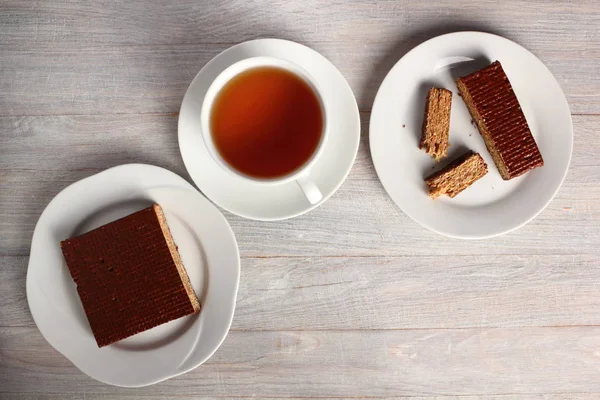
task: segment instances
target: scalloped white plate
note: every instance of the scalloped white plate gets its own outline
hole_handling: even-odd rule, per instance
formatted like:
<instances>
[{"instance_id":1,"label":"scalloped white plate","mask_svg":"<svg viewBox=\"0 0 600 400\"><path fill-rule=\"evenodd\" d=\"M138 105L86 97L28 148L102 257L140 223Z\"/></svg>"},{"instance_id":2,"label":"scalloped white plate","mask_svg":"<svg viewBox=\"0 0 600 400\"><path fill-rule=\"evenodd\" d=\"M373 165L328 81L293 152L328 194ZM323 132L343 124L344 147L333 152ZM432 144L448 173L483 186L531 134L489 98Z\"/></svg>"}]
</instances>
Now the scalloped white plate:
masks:
<instances>
[{"instance_id":1,"label":"scalloped white plate","mask_svg":"<svg viewBox=\"0 0 600 400\"><path fill-rule=\"evenodd\" d=\"M375 168L384 187L392 199L409 217L431 230L452 237L474 239L500 235L518 228L530 221L547 206L559 189L566 175L571 157L573 142L573 131L569 107L560 86L545 65L528 50L509 40L495 35L478 32L458 32L437 37L421 44L402 57L390 71L379 89L373 107L370 124L370 146ZM495 60L499 60L510 80L544 159L545 165L509 181L503 181L476 128L472 125L469 113L456 88L455 79L477 70ZM418 148L427 90L434 86L449 88L453 93L450 129L450 154L446 162L467 149L479 152L488 164L490 173L453 199L444 197L434 200L428 198L424 178L439 167L431 157Z\"/></svg>"},{"instance_id":2,"label":"scalloped white plate","mask_svg":"<svg viewBox=\"0 0 600 400\"><path fill-rule=\"evenodd\" d=\"M227 334L233 318L240 273L240 263L237 245L233 232L223 215L185 180L170 171L154 166L139 164L128 164L109 169L75 183L61 191L48 205L39 219L34 232L27 275L27 296L30 309L37 326L48 342L87 375L102 382L118 386L131 387L150 385L191 370L206 361L218 348ZM98 348L67 268L59 244L61 240L83 233L148 206L154 203L161 204L192 284L202 303L201 313L170 322L103 348Z\"/></svg>"}]
</instances>

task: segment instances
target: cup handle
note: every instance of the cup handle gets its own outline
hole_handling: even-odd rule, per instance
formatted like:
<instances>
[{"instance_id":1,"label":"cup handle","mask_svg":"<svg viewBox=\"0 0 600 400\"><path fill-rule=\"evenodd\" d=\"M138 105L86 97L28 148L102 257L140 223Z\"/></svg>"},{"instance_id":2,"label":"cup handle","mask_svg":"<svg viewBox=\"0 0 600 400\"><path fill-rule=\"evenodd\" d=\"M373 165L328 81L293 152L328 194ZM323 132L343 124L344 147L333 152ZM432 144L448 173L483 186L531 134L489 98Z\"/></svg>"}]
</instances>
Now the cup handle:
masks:
<instances>
[{"instance_id":1,"label":"cup handle","mask_svg":"<svg viewBox=\"0 0 600 400\"><path fill-rule=\"evenodd\" d=\"M310 203L314 205L315 204L322 200L323 196L318 188L313 181L312 181L306 176L297 179L296 182Z\"/></svg>"}]
</instances>

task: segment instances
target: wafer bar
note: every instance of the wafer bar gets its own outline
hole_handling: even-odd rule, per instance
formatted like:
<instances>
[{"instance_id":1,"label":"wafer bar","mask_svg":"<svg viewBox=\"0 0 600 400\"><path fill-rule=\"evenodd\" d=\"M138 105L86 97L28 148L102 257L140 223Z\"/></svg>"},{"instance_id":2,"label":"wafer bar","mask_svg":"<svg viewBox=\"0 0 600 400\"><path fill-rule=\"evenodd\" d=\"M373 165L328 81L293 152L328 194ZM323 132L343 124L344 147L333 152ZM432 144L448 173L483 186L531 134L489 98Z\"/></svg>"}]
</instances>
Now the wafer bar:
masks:
<instances>
[{"instance_id":1,"label":"wafer bar","mask_svg":"<svg viewBox=\"0 0 600 400\"><path fill-rule=\"evenodd\" d=\"M508 180L523 174L532 169L543 166L544 162L511 84L500 63L496 61L490 65L476 72L457 80L458 89L470 112L503 179Z\"/></svg>"},{"instance_id":2,"label":"wafer bar","mask_svg":"<svg viewBox=\"0 0 600 400\"><path fill-rule=\"evenodd\" d=\"M425 182L429 187L429 196L434 199L442 195L446 195L453 198L488 173L487 165L483 159L479 154L470 151L465 154L454 161L443 169L426 178Z\"/></svg>"},{"instance_id":3,"label":"wafer bar","mask_svg":"<svg viewBox=\"0 0 600 400\"><path fill-rule=\"evenodd\" d=\"M79 296L98 346L102 347L170 321L200 311L200 304L184 267L161 208L157 203L150 207L76 237L61 241L61 248L71 276L76 285Z\"/></svg>"},{"instance_id":4,"label":"wafer bar","mask_svg":"<svg viewBox=\"0 0 600 400\"><path fill-rule=\"evenodd\" d=\"M452 92L446 89L440 88L431 88L428 92L426 100L425 112L422 129L422 136L420 141L419 148L423 149L438 162L447 155L449 143L450 116L452 100Z\"/></svg>"}]
</instances>

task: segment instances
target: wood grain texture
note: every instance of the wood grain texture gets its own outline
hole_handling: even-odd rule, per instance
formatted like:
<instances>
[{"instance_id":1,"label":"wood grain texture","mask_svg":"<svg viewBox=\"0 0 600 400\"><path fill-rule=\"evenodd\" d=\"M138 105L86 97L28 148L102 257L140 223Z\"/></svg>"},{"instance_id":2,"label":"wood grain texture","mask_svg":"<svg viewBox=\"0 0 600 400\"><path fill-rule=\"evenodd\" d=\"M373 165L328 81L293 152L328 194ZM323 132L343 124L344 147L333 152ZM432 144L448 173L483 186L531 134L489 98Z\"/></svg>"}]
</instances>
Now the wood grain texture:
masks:
<instances>
[{"instance_id":1,"label":"wood grain texture","mask_svg":"<svg viewBox=\"0 0 600 400\"><path fill-rule=\"evenodd\" d=\"M91 2L10 0L0 3L0 46L2 65L0 115L92 114L103 113L177 112L186 88L200 68L214 56L232 44L255 38L278 37L294 40L315 48L337 65L349 81L362 109L369 110L380 82L398 59L417 44L439 34L461 30L484 30L507 37L526 47L543 60L558 79L574 113L600 113L600 14L595 0L579 1L576 7L567 2L509 0L499 7L490 1L437 1L435 7L426 2L413 1L400 3L391 0L372 2L338 0L329 2L314 0L298 3L291 1L232 1L214 2L189 0L162 4L148 0L123 3L104 0Z\"/></svg>"},{"instance_id":2,"label":"wood grain texture","mask_svg":"<svg viewBox=\"0 0 600 400\"><path fill-rule=\"evenodd\" d=\"M558 1L546 0L470 1L324 0L231 0L216 2L205 0L158 1L4 0L0 4L0 360L0 400L139 400L216 398L349 398L387 398L421 400L515 400L519 399L574 400L600 398L600 109L600 11L597 0ZM232 332L209 362L190 373L148 388L126 389L110 387L85 376L42 338L29 314L25 292L25 278L31 237L36 221L47 203L66 185L122 163L141 162L162 166L188 179L177 145L177 113L187 86L205 63L232 44L263 37L277 37L305 43L330 59L348 79L362 111L362 139L357 160L346 182L328 202L305 216L276 223L254 222L224 213L235 232L242 257L242 277ZM431 233L406 217L386 194L376 176L368 149L368 123L371 105L381 81L393 65L414 46L437 35L460 30L480 30L502 35L528 48L548 66L563 89L574 116L575 146L569 175L555 199L535 220L512 234L484 241L457 241Z\"/></svg>"},{"instance_id":3,"label":"wood grain texture","mask_svg":"<svg viewBox=\"0 0 600 400\"><path fill-rule=\"evenodd\" d=\"M75 47L120 45L232 43L248 38L275 35L295 35L313 39L331 38L352 42L383 41L381 31L413 28L419 30L428 27L442 28L465 21L471 21L481 27L498 26L517 34L532 34L533 27L540 29L540 39L529 38L546 42L560 40L566 46L578 40L593 39L598 15L597 3L592 0L579 0L576 5L567 1L508 1L505 7L495 7L496 3L486 0L475 3L464 1L439 0L434 7L422 2L406 2L401 4L392 0L367 2L359 0L336 0L325 2L318 0L308 0L302 3L280 0L275 1L255 0L231 0L223 2L184 0L176 2L156 2L149 0L134 0L124 3L100 0L91 3L62 0L53 1L35 0L24 3L18 0L4 0L1 7L4 27L3 38L7 46L20 47L34 43L52 45L62 43Z\"/></svg>"},{"instance_id":4,"label":"wood grain texture","mask_svg":"<svg viewBox=\"0 0 600 400\"><path fill-rule=\"evenodd\" d=\"M370 397L503 394L524 395L540 393L600 393L600 351L600 327L570 327L564 328L468 329L373 331L231 332L217 353L204 365L189 373L153 386L134 390L115 388L99 383L84 375L47 344L35 328L0 328L0 378L5 382L3 391L22 393L91 393L111 395L118 399L122 395L163 395L230 397Z\"/></svg>"},{"instance_id":5,"label":"wood grain texture","mask_svg":"<svg viewBox=\"0 0 600 400\"><path fill-rule=\"evenodd\" d=\"M598 256L575 256L429 256L384 258L364 257L355 258L339 257L253 258L242 260L242 272L232 331L295 330L360 330L492 327L600 325L600 283L598 279ZM25 289L27 257L1 257L0 284L0 326L34 326L27 304Z\"/></svg>"},{"instance_id":6,"label":"wood grain texture","mask_svg":"<svg viewBox=\"0 0 600 400\"><path fill-rule=\"evenodd\" d=\"M449 397L444 395L438 396L404 396L400 397L396 396L374 397L318 397L319 400L330 400L375 399L383 398L391 400L446 400L450 398L454 400L520 400L524 399L535 400L587 400L600 398L600 393L570 393L566 394L541 394L515 395L511 394L501 395L463 395ZM99 394L93 393L76 394L68 393L57 393L53 394L43 393L14 393L0 393L0 400L115 400L114 395ZM149 400L198 400L200 397L202 400L223 399L223 397L212 397L193 395L165 395L161 396L149 395L144 395L142 399ZM292 400L313 399L316 397L263 397L260 398L270 400L279 399ZM141 398L136 395L120 395L118 400L138 400ZM245 397L235 396L235 400L256 400L257 397Z\"/></svg>"},{"instance_id":7,"label":"wood grain texture","mask_svg":"<svg viewBox=\"0 0 600 400\"><path fill-rule=\"evenodd\" d=\"M231 45L225 44L206 44L204 45L157 45L138 47L129 46L76 49L60 46L51 48L36 46L15 50L2 50L2 69L0 115L29 115L135 113L159 112L166 113L178 111L186 89L198 71L217 54ZM389 70L403 55L421 41L412 39L391 50L380 43L390 43L390 39L358 46L351 42L301 42L321 52L337 66L349 82L362 110L370 110L379 85ZM572 49L555 49L556 43L546 43L544 47L531 49L554 73L566 96L572 111L577 114L600 113L600 66L600 47L584 50L588 44Z\"/></svg>"},{"instance_id":8,"label":"wood grain texture","mask_svg":"<svg viewBox=\"0 0 600 400\"><path fill-rule=\"evenodd\" d=\"M314 211L298 218L274 223L250 221L225 213L236 234L242 257L286 256L377 256L435 255L540 254L600 254L600 164L597 153L600 148L600 116L574 116L575 144L572 164L564 184L550 206L528 225L508 235L484 241L463 241L446 238L426 230L406 216L389 198L377 178L368 149L368 129L369 113L362 113L363 135L357 160L346 182L330 200ZM169 115L111 115L103 116L0 117L0 147L6 152L0 160L0 176L4 192L0 199L0 255L27 255L35 223L46 205L61 189L78 180L110 167L129 162L141 162L159 165L188 178L179 154L176 130L177 117Z\"/></svg>"}]
</instances>

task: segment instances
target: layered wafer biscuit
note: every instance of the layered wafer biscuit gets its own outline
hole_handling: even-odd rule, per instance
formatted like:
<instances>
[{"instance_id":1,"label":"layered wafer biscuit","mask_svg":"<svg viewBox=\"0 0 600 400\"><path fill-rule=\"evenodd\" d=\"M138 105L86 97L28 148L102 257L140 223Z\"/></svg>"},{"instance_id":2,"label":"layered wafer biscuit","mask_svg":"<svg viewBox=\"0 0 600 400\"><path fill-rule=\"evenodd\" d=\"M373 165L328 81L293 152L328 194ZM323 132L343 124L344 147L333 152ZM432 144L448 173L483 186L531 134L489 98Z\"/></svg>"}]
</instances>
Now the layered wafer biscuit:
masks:
<instances>
[{"instance_id":1,"label":"layered wafer biscuit","mask_svg":"<svg viewBox=\"0 0 600 400\"><path fill-rule=\"evenodd\" d=\"M470 112L503 179L508 180L523 174L532 169L543 166L544 162L509 80L500 63L496 61L490 65L476 72L457 80L458 89Z\"/></svg>"},{"instance_id":2,"label":"layered wafer biscuit","mask_svg":"<svg viewBox=\"0 0 600 400\"><path fill-rule=\"evenodd\" d=\"M487 165L483 159L478 153L468 152L441 170L426 178L425 182L429 188L429 196L434 199L442 195L446 195L453 198L466 189L482 177L487 174L488 170Z\"/></svg>"},{"instance_id":3,"label":"layered wafer biscuit","mask_svg":"<svg viewBox=\"0 0 600 400\"><path fill-rule=\"evenodd\" d=\"M77 291L98 346L102 347L170 321L200 311L200 304L191 284L168 226L161 207L156 204L150 207L76 237L62 241L61 246L70 274L77 287Z\"/></svg>"},{"instance_id":4,"label":"layered wafer biscuit","mask_svg":"<svg viewBox=\"0 0 600 400\"><path fill-rule=\"evenodd\" d=\"M422 133L419 148L425 149L425 152L438 161L447 156L449 143L450 116L452 100L452 92L446 89L440 88L430 88L426 99L425 112L422 129Z\"/></svg>"}]
</instances>

